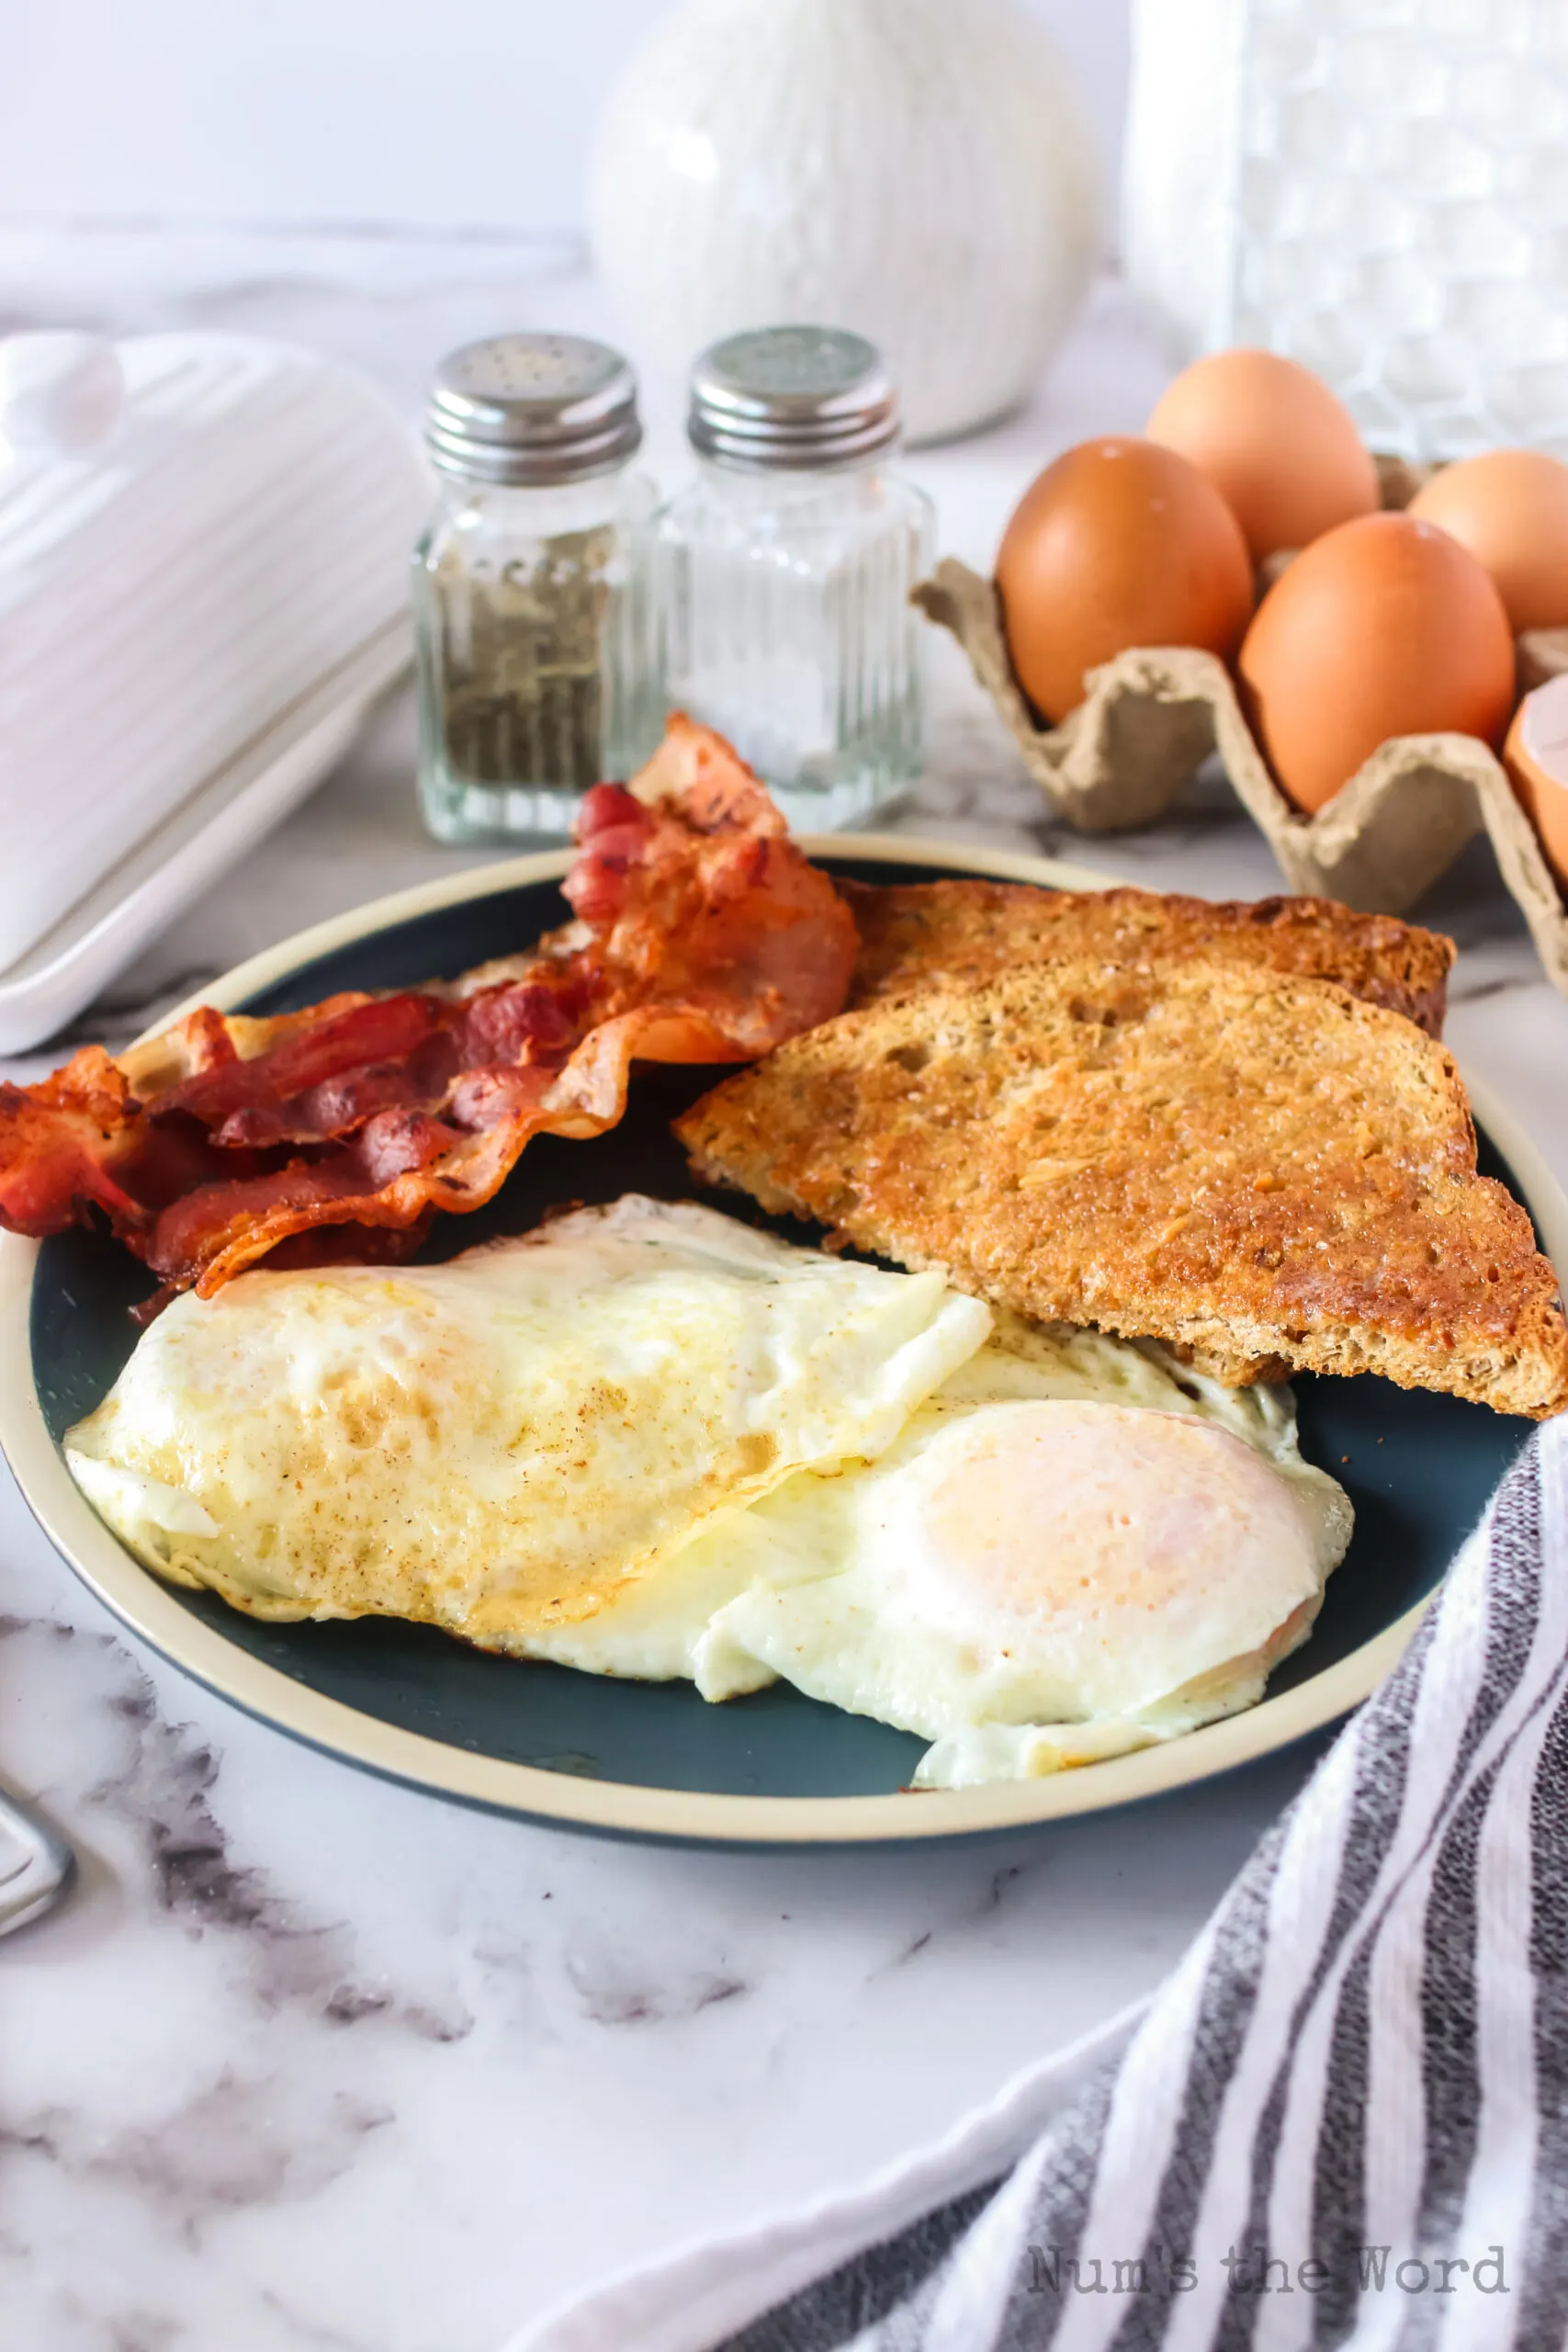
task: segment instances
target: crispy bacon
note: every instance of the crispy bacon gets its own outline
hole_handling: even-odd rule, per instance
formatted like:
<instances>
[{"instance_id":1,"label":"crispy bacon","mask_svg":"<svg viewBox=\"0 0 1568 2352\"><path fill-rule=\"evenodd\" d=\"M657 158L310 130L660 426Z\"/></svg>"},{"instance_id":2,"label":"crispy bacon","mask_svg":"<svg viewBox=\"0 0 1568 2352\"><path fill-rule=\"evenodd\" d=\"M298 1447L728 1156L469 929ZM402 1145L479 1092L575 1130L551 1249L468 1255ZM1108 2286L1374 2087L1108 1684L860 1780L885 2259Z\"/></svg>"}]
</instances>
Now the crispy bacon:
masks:
<instances>
[{"instance_id":1,"label":"crispy bacon","mask_svg":"<svg viewBox=\"0 0 1568 2352\"><path fill-rule=\"evenodd\" d=\"M805 862L765 790L722 739L678 716L633 788L601 784L583 799L577 857L562 887L576 919L527 951L453 980L381 995L343 993L314 1008L265 1020L201 1009L117 1061L93 1047L34 1088L0 1087L0 1226L41 1236L99 1214L172 1290L194 1284L204 1295L286 1242L290 1263L327 1254L396 1256L415 1245L435 1208L460 1213L491 1199L534 1134L595 1136L620 1120L634 1061L708 1063L750 1059L838 1012L847 992L856 947L852 919L826 877Z\"/></svg>"}]
</instances>

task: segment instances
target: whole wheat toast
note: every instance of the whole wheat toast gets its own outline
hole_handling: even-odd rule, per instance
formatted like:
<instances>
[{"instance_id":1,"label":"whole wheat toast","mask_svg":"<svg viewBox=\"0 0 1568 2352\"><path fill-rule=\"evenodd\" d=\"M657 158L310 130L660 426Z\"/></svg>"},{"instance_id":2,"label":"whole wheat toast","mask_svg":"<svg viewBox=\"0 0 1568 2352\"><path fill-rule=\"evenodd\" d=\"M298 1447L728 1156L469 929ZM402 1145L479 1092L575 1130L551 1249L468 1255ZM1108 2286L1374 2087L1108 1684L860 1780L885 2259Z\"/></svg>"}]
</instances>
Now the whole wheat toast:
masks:
<instances>
[{"instance_id":1,"label":"whole wheat toast","mask_svg":"<svg viewBox=\"0 0 1568 2352\"><path fill-rule=\"evenodd\" d=\"M934 987L979 984L1031 962L1087 958L1137 963L1148 958L1201 956L1331 980L1369 1002L1405 1015L1434 1036L1440 1036L1454 946L1450 939L1384 915L1357 913L1326 899L1275 897L1254 902L1216 902L1127 888L1090 892L1053 891L977 878L880 888L841 880L838 886L854 915L862 944L849 1007Z\"/></svg>"},{"instance_id":2,"label":"whole wheat toast","mask_svg":"<svg viewBox=\"0 0 1568 2352\"><path fill-rule=\"evenodd\" d=\"M699 1179L739 1186L769 1208L818 1218L845 1242L913 1268L940 1267L957 1286L1032 1317L1164 1340L1238 1383L1283 1366L1385 1376L1541 1419L1568 1404L1568 1342L1554 1271L1537 1251L1529 1218L1502 1185L1477 1175L1475 1133L1452 1057L1407 1021L1325 982L1208 961L1121 966L1082 961L1031 967L976 988L876 1002L827 1023L713 1090L676 1124Z\"/></svg>"}]
</instances>

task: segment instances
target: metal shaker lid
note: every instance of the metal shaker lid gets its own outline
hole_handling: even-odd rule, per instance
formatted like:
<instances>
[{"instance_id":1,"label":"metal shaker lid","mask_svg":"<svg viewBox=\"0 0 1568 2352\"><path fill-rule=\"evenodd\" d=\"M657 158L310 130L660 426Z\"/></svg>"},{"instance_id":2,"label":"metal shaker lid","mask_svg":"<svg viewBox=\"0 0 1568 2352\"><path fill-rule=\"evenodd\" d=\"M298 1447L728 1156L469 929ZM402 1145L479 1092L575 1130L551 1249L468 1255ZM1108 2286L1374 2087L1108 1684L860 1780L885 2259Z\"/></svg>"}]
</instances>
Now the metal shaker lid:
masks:
<instances>
[{"instance_id":1,"label":"metal shaker lid","mask_svg":"<svg viewBox=\"0 0 1568 2352\"><path fill-rule=\"evenodd\" d=\"M566 334L520 333L468 344L448 356L437 368L428 404L425 438L434 463L444 471L471 480L506 485L543 486L580 480L615 469L634 455L642 439L636 378L622 356L596 341Z\"/></svg>"},{"instance_id":2,"label":"metal shaker lid","mask_svg":"<svg viewBox=\"0 0 1568 2352\"><path fill-rule=\"evenodd\" d=\"M860 335L843 330L801 325L784 325L740 332L711 345L695 363L691 379L688 434L693 446L704 456L746 469L812 469L847 464L889 448L899 436L897 392L875 347Z\"/></svg>"}]
</instances>

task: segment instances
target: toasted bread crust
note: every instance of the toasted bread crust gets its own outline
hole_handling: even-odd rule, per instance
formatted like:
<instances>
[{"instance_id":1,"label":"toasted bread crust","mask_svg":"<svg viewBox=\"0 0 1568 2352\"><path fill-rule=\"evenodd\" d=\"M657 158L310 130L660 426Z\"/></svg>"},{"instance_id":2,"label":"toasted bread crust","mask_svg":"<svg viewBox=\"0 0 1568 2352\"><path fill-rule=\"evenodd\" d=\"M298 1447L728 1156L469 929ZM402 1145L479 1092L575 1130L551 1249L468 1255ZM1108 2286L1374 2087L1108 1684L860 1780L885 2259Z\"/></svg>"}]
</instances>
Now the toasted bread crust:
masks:
<instances>
[{"instance_id":1,"label":"toasted bread crust","mask_svg":"<svg viewBox=\"0 0 1568 2352\"><path fill-rule=\"evenodd\" d=\"M938 991L841 1015L715 1089L676 1124L698 1177L739 1186L770 1208L818 1218L848 1243L912 1267L941 1267L956 1285L1032 1317L1158 1339L1198 1354L1238 1382L1269 1362L1329 1373L1378 1372L1404 1386L1436 1388L1539 1419L1568 1405L1568 1341L1554 1272L1536 1250L1529 1217L1501 1185L1477 1175L1474 1129L1452 1057L1408 1022L1326 982L1205 961L1130 967L1085 961L1034 966L971 989Z\"/></svg>"},{"instance_id":2,"label":"toasted bread crust","mask_svg":"<svg viewBox=\"0 0 1568 2352\"><path fill-rule=\"evenodd\" d=\"M1441 1036L1448 974L1456 955L1451 940L1384 915L1359 914L1326 899L1276 897L1255 902L1214 902L1125 888L1096 892L1063 892L965 878L883 888L841 880L838 886L852 909L862 944L849 1007L931 988L983 983L1030 962L1089 958L1137 964L1153 955L1165 958L1204 957L1333 981L1359 998L1410 1018L1435 1038Z\"/></svg>"}]
</instances>

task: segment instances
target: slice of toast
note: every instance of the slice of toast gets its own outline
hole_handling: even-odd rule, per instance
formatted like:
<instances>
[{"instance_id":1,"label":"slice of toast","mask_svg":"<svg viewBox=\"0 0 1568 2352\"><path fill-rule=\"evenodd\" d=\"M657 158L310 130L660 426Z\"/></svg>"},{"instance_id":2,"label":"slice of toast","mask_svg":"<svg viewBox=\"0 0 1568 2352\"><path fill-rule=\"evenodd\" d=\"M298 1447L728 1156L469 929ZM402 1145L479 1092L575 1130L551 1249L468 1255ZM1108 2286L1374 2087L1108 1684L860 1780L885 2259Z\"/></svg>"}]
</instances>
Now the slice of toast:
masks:
<instances>
[{"instance_id":1,"label":"slice of toast","mask_svg":"<svg viewBox=\"0 0 1568 2352\"><path fill-rule=\"evenodd\" d=\"M1085 958L1137 964L1148 957L1203 957L1331 980L1367 1001L1404 1014L1434 1036L1440 1036L1454 946L1450 939L1384 915L1358 913L1325 899L1275 897L1254 902L1215 902L1126 888L1090 892L1060 892L975 878L878 888L843 880L838 885L855 916L862 945L849 1006L934 987L979 984L1029 963Z\"/></svg>"},{"instance_id":2,"label":"slice of toast","mask_svg":"<svg viewBox=\"0 0 1568 2352\"><path fill-rule=\"evenodd\" d=\"M876 1002L826 1023L712 1091L676 1124L698 1179L739 1186L768 1208L817 1218L845 1242L912 1268L940 1267L957 1286L1030 1317L1163 1340L1239 1383L1281 1365L1337 1374L1371 1372L1542 1419L1568 1404L1568 1342L1554 1271L1537 1251L1529 1217L1500 1183L1477 1176L1475 1133L1452 1057L1408 1022L1323 981L1203 961L1123 966L1085 961L1032 966L977 988Z\"/></svg>"}]
</instances>

